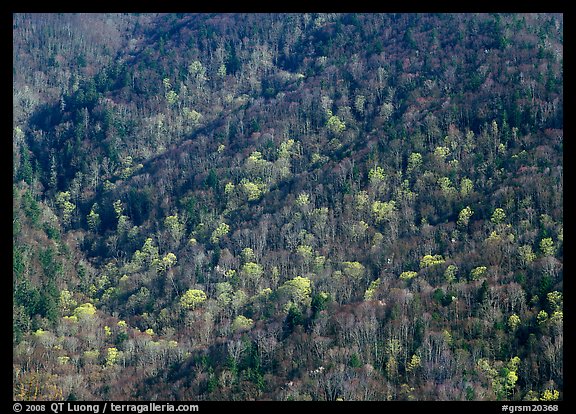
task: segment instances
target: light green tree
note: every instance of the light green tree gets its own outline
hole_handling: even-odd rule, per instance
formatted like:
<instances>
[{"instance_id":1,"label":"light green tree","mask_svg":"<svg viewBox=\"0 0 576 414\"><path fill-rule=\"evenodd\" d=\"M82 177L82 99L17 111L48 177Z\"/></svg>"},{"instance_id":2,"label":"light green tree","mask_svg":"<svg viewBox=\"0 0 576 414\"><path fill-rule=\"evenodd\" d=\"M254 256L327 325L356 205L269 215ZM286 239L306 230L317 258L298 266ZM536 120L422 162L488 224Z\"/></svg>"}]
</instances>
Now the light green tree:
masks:
<instances>
[{"instance_id":1,"label":"light green tree","mask_svg":"<svg viewBox=\"0 0 576 414\"><path fill-rule=\"evenodd\" d=\"M408 159L407 172L411 173L411 172L419 170L422 165L423 161L422 155L421 154L417 152L412 152L414 153L411 153Z\"/></svg>"},{"instance_id":2,"label":"light green tree","mask_svg":"<svg viewBox=\"0 0 576 414\"><path fill-rule=\"evenodd\" d=\"M217 71L217 75L221 78L224 78L227 74L226 66L225 64L221 64L218 69Z\"/></svg>"},{"instance_id":3,"label":"light green tree","mask_svg":"<svg viewBox=\"0 0 576 414\"><path fill-rule=\"evenodd\" d=\"M457 225L462 228L466 228L468 226L470 218L474 213L470 206L466 207L460 211L457 222Z\"/></svg>"},{"instance_id":4,"label":"light green tree","mask_svg":"<svg viewBox=\"0 0 576 414\"><path fill-rule=\"evenodd\" d=\"M329 131L335 134L339 134L343 132L346 128L345 124L339 117L335 115L331 115L328 119L326 126Z\"/></svg>"},{"instance_id":5,"label":"light green tree","mask_svg":"<svg viewBox=\"0 0 576 414\"><path fill-rule=\"evenodd\" d=\"M226 223L223 222L218 225L216 229L212 232L211 239L210 239L213 244L217 244L223 236L224 236L228 234L230 230L230 226Z\"/></svg>"},{"instance_id":6,"label":"light green tree","mask_svg":"<svg viewBox=\"0 0 576 414\"><path fill-rule=\"evenodd\" d=\"M202 63L200 61L196 60L195 59L188 67L188 71L190 75L200 82L205 82L203 81L207 80L206 74L206 70Z\"/></svg>"},{"instance_id":7,"label":"light green tree","mask_svg":"<svg viewBox=\"0 0 576 414\"><path fill-rule=\"evenodd\" d=\"M403 280L408 280L412 279L417 276L418 273L415 271L405 271L400 274L399 278Z\"/></svg>"},{"instance_id":8,"label":"light green tree","mask_svg":"<svg viewBox=\"0 0 576 414\"><path fill-rule=\"evenodd\" d=\"M383 168L379 166L377 166L369 170L368 174L369 182L371 186L375 186L380 184L384 182L386 178L386 174Z\"/></svg>"},{"instance_id":9,"label":"light green tree","mask_svg":"<svg viewBox=\"0 0 576 414\"><path fill-rule=\"evenodd\" d=\"M73 308L77 306L77 301L73 298L73 294L68 290L64 289L60 291L59 301L59 305L62 312L67 313Z\"/></svg>"},{"instance_id":10,"label":"light green tree","mask_svg":"<svg viewBox=\"0 0 576 414\"><path fill-rule=\"evenodd\" d=\"M542 310L537 314L537 318L536 318L538 325L542 325L546 323L548 320L549 315L548 314L546 311Z\"/></svg>"},{"instance_id":11,"label":"light green tree","mask_svg":"<svg viewBox=\"0 0 576 414\"><path fill-rule=\"evenodd\" d=\"M440 190L444 196L448 197L453 195L456 194L456 190L452 184L452 182L449 177L440 177L437 181L437 183L440 188Z\"/></svg>"},{"instance_id":12,"label":"light green tree","mask_svg":"<svg viewBox=\"0 0 576 414\"><path fill-rule=\"evenodd\" d=\"M473 268L470 273L471 280L475 280L474 281L478 280L486 273L487 269L487 267L485 266L479 266L474 268Z\"/></svg>"},{"instance_id":13,"label":"light green tree","mask_svg":"<svg viewBox=\"0 0 576 414\"><path fill-rule=\"evenodd\" d=\"M547 301L550 308L552 312L560 310L563 308L563 296L562 292L556 291L552 291L554 292L549 292L547 295Z\"/></svg>"},{"instance_id":14,"label":"light green tree","mask_svg":"<svg viewBox=\"0 0 576 414\"><path fill-rule=\"evenodd\" d=\"M292 139L288 139L287 141L283 141L280 145L278 149L278 158L288 159L291 155L294 147L295 141Z\"/></svg>"},{"instance_id":15,"label":"light green tree","mask_svg":"<svg viewBox=\"0 0 576 414\"><path fill-rule=\"evenodd\" d=\"M77 207L70 201L71 195L69 191L65 192L60 192L56 194L55 200L57 205L60 209L63 223L66 225L70 225L72 214Z\"/></svg>"},{"instance_id":16,"label":"light green tree","mask_svg":"<svg viewBox=\"0 0 576 414\"><path fill-rule=\"evenodd\" d=\"M241 179L240 186L248 201L254 201L260 199L263 193L262 189L263 185L259 185L258 183L250 181L247 179Z\"/></svg>"},{"instance_id":17,"label":"light green tree","mask_svg":"<svg viewBox=\"0 0 576 414\"><path fill-rule=\"evenodd\" d=\"M370 284L364 295L364 299L365 301L369 301L374 299L378 288L380 286L381 280L382 279L378 278L370 283Z\"/></svg>"},{"instance_id":18,"label":"light green tree","mask_svg":"<svg viewBox=\"0 0 576 414\"><path fill-rule=\"evenodd\" d=\"M447 282L450 283L454 282L456 280L456 276L458 271L458 267L453 264L449 264L451 265L448 265L444 273L444 277Z\"/></svg>"},{"instance_id":19,"label":"light green tree","mask_svg":"<svg viewBox=\"0 0 576 414\"><path fill-rule=\"evenodd\" d=\"M417 368L421 366L421 359L418 355L414 354L413 354L410 360L406 365L406 368L408 372L412 372L413 371Z\"/></svg>"},{"instance_id":20,"label":"light green tree","mask_svg":"<svg viewBox=\"0 0 576 414\"><path fill-rule=\"evenodd\" d=\"M224 193L228 196L230 196L233 192L235 188L235 185L231 182L227 182L224 189Z\"/></svg>"},{"instance_id":21,"label":"light green tree","mask_svg":"<svg viewBox=\"0 0 576 414\"><path fill-rule=\"evenodd\" d=\"M180 300L180 304L183 309L189 310L193 310L197 308L202 303L207 300L207 296L205 292L201 290L197 289L189 289L181 296Z\"/></svg>"},{"instance_id":22,"label":"light green tree","mask_svg":"<svg viewBox=\"0 0 576 414\"><path fill-rule=\"evenodd\" d=\"M387 361L385 365L385 370L387 375L389 379L394 379L398 374L398 358L401 353L403 348L401 342L397 339L391 338L386 341L385 348L385 353L388 357Z\"/></svg>"},{"instance_id":23,"label":"light green tree","mask_svg":"<svg viewBox=\"0 0 576 414\"><path fill-rule=\"evenodd\" d=\"M296 253L306 262L311 260L313 256L314 252L312 246L304 244L303 244L296 246Z\"/></svg>"},{"instance_id":24,"label":"light green tree","mask_svg":"<svg viewBox=\"0 0 576 414\"><path fill-rule=\"evenodd\" d=\"M372 214L377 224L382 222L391 220L396 210L396 204L394 200L387 202L376 201L372 203Z\"/></svg>"},{"instance_id":25,"label":"light green tree","mask_svg":"<svg viewBox=\"0 0 576 414\"><path fill-rule=\"evenodd\" d=\"M364 266L360 263L356 261L352 262L351 261L347 261L342 263L343 267L342 270L345 275L350 278L354 280L361 280L364 276L366 271Z\"/></svg>"},{"instance_id":26,"label":"light green tree","mask_svg":"<svg viewBox=\"0 0 576 414\"><path fill-rule=\"evenodd\" d=\"M145 257L148 263L151 263L155 261L159 256L159 252L158 247L155 246L152 238L147 238L144 243L142 247L142 253Z\"/></svg>"},{"instance_id":27,"label":"light green tree","mask_svg":"<svg viewBox=\"0 0 576 414\"><path fill-rule=\"evenodd\" d=\"M302 192L297 196L295 200L295 204L300 207L302 207L307 206L310 202L310 197L308 193Z\"/></svg>"},{"instance_id":28,"label":"light green tree","mask_svg":"<svg viewBox=\"0 0 576 414\"><path fill-rule=\"evenodd\" d=\"M439 159L441 160L445 160L445 159L449 154L450 153L449 148L443 146L439 146L435 148L434 152L434 156Z\"/></svg>"},{"instance_id":29,"label":"light green tree","mask_svg":"<svg viewBox=\"0 0 576 414\"><path fill-rule=\"evenodd\" d=\"M256 257L252 248L248 247L247 247L242 250L240 254L241 258L244 263L250 262L254 262L256 261Z\"/></svg>"},{"instance_id":30,"label":"light green tree","mask_svg":"<svg viewBox=\"0 0 576 414\"><path fill-rule=\"evenodd\" d=\"M175 254L171 252L168 252L162 259L157 261L156 265L156 269L158 273L162 273L165 272L171 268L176 264L177 260L177 258Z\"/></svg>"},{"instance_id":31,"label":"light green tree","mask_svg":"<svg viewBox=\"0 0 576 414\"><path fill-rule=\"evenodd\" d=\"M184 107L182 110L183 115L185 120L186 120L193 126L197 126L200 122L203 117L203 115L194 109L190 109L189 107ZM225 149L224 148L220 149L220 147L219 147L217 152L221 152ZM175 104L176 100L174 100Z\"/></svg>"},{"instance_id":32,"label":"light green tree","mask_svg":"<svg viewBox=\"0 0 576 414\"><path fill-rule=\"evenodd\" d=\"M90 230L93 231L97 231L99 226L101 222L100 215L98 212L99 208L98 203L94 203L89 213L86 218Z\"/></svg>"},{"instance_id":33,"label":"light green tree","mask_svg":"<svg viewBox=\"0 0 576 414\"><path fill-rule=\"evenodd\" d=\"M175 242L179 242L182 238L184 234L185 228L184 224L180 221L177 213L166 217L164 221L164 224L170 235Z\"/></svg>"},{"instance_id":34,"label":"light green tree","mask_svg":"<svg viewBox=\"0 0 576 414\"><path fill-rule=\"evenodd\" d=\"M364 109L366 100L365 96L360 94L355 96L354 107L361 115L364 113Z\"/></svg>"},{"instance_id":35,"label":"light green tree","mask_svg":"<svg viewBox=\"0 0 576 414\"><path fill-rule=\"evenodd\" d=\"M241 274L245 279L250 281L256 285L262 276L264 272L263 268L260 264L253 262L247 262L242 266L241 270Z\"/></svg>"},{"instance_id":36,"label":"light green tree","mask_svg":"<svg viewBox=\"0 0 576 414\"><path fill-rule=\"evenodd\" d=\"M106 367L107 366L111 366L116 365L121 356L121 353L117 348L113 347L108 347L107 350L105 362Z\"/></svg>"},{"instance_id":37,"label":"light green tree","mask_svg":"<svg viewBox=\"0 0 576 414\"><path fill-rule=\"evenodd\" d=\"M95 315L96 314L96 310L95 306L91 303L84 303L74 309L73 314L77 319L89 318Z\"/></svg>"},{"instance_id":38,"label":"light green tree","mask_svg":"<svg viewBox=\"0 0 576 414\"><path fill-rule=\"evenodd\" d=\"M248 330L252 327L254 323L252 319L248 318L243 315L238 315L234 320L232 323L232 328L234 332L246 330Z\"/></svg>"},{"instance_id":39,"label":"light green tree","mask_svg":"<svg viewBox=\"0 0 576 414\"><path fill-rule=\"evenodd\" d=\"M508 319L508 326L512 332L516 331L521 324L521 320L519 316L518 315L514 313Z\"/></svg>"},{"instance_id":40,"label":"light green tree","mask_svg":"<svg viewBox=\"0 0 576 414\"><path fill-rule=\"evenodd\" d=\"M420 268L422 269L436 265L441 264L445 262L444 258L440 255L424 255L420 261Z\"/></svg>"},{"instance_id":41,"label":"light green tree","mask_svg":"<svg viewBox=\"0 0 576 414\"><path fill-rule=\"evenodd\" d=\"M501 361L497 361L494 365L489 362L487 358L480 358L477 363L479 370L485 374L490 381L493 390L498 400L504 400L508 398L513 391L518 380L517 370L521 361L519 357L516 356L511 358L507 364L503 365ZM502 368L497 369L498 365Z\"/></svg>"},{"instance_id":42,"label":"light green tree","mask_svg":"<svg viewBox=\"0 0 576 414\"><path fill-rule=\"evenodd\" d=\"M491 219L491 220L494 224L498 224L502 223L505 219L506 218L506 214L504 210L501 208L496 208L493 213Z\"/></svg>"},{"instance_id":43,"label":"light green tree","mask_svg":"<svg viewBox=\"0 0 576 414\"><path fill-rule=\"evenodd\" d=\"M546 390L542 392L542 396L540 397L540 401L557 401L559 398L559 391L554 389L546 389Z\"/></svg>"},{"instance_id":44,"label":"light green tree","mask_svg":"<svg viewBox=\"0 0 576 414\"><path fill-rule=\"evenodd\" d=\"M216 300L221 309L227 309L232 301L233 294L233 290L232 285L228 282L217 282L215 290L215 294Z\"/></svg>"},{"instance_id":45,"label":"light green tree","mask_svg":"<svg viewBox=\"0 0 576 414\"><path fill-rule=\"evenodd\" d=\"M470 178L465 177L461 179L460 190L460 194L462 197L466 197L473 192L473 182Z\"/></svg>"},{"instance_id":46,"label":"light green tree","mask_svg":"<svg viewBox=\"0 0 576 414\"><path fill-rule=\"evenodd\" d=\"M544 256L553 256L555 252L555 247L552 238L548 237L542 239L539 244L540 250Z\"/></svg>"},{"instance_id":47,"label":"light green tree","mask_svg":"<svg viewBox=\"0 0 576 414\"><path fill-rule=\"evenodd\" d=\"M526 266L533 262L536 258L536 254L533 252L532 247L531 245L523 245L519 247L518 248L518 252L520 259L521 262L523 266Z\"/></svg>"},{"instance_id":48,"label":"light green tree","mask_svg":"<svg viewBox=\"0 0 576 414\"><path fill-rule=\"evenodd\" d=\"M281 286L278 289L279 293L286 295L290 298L293 303L298 305L309 306L311 302L312 283L310 279L305 277L298 276L294 278L287 281Z\"/></svg>"},{"instance_id":49,"label":"light green tree","mask_svg":"<svg viewBox=\"0 0 576 414\"><path fill-rule=\"evenodd\" d=\"M113 208L115 212L117 218L121 218L120 217L123 213L124 208L121 200L117 200L113 202Z\"/></svg>"}]
</instances>

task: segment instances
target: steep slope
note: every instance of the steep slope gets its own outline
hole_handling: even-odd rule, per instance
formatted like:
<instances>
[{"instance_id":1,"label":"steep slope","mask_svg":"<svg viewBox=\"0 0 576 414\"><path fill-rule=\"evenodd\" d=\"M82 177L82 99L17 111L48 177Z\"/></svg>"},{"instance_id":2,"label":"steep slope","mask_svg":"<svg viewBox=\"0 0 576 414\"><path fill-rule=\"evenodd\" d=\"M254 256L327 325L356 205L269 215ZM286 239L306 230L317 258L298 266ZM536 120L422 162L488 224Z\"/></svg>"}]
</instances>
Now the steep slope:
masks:
<instances>
[{"instance_id":1,"label":"steep slope","mask_svg":"<svg viewBox=\"0 0 576 414\"><path fill-rule=\"evenodd\" d=\"M82 17L87 22L106 22L116 54L84 53L85 69L68 49L53 58L70 66L72 74L32 106L15 99L14 178L14 398L149 399L369 399L514 399L557 398L563 387L562 353L563 169L562 15L439 14L160 15ZM35 16L15 16L15 45L32 45L25 36L42 39L40 34L22 29L35 26ZM38 82L26 69L27 55L17 55L15 93Z\"/></svg>"}]
</instances>

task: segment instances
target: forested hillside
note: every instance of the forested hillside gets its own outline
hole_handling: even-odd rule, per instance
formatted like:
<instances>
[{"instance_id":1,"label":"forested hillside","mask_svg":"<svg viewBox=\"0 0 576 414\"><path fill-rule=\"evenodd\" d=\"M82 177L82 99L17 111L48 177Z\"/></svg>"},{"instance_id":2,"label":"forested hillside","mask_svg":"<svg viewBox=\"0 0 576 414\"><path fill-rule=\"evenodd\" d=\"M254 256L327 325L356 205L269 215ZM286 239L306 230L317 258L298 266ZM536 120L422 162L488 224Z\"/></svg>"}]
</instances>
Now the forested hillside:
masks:
<instances>
[{"instance_id":1,"label":"forested hillside","mask_svg":"<svg viewBox=\"0 0 576 414\"><path fill-rule=\"evenodd\" d=\"M13 14L13 398L19 400L560 400L563 394L563 14L316 14Z\"/></svg>"}]
</instances>

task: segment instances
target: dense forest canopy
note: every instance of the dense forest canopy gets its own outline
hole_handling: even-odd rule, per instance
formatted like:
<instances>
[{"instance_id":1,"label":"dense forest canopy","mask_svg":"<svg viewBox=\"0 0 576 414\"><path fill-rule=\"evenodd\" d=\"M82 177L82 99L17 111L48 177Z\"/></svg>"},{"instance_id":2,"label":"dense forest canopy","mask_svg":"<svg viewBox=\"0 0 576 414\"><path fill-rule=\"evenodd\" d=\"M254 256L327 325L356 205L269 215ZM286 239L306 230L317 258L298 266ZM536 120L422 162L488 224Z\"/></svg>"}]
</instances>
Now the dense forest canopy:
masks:
<instances>
[{"instance_id":1,"label":"dense forest canopy","mask_svg":"<svg viewBox=\"0 0 576 414\"><path fill-rule=\"evenodd\" d=\"M20 400L65 399L96 400L561 400L563 396L563 14L402 14L157 14L13 14L13 397Z\"/></svg>"}]
</instances>

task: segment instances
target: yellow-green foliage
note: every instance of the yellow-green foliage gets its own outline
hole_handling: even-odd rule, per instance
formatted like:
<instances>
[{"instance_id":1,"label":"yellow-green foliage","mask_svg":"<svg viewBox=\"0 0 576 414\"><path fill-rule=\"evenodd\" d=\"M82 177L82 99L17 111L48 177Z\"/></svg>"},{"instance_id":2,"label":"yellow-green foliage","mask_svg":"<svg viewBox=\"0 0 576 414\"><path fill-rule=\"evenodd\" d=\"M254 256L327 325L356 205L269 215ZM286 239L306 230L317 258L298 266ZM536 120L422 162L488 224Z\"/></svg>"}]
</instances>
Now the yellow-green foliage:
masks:
<instances>
[{"instance_id":1,"label":"yellow-green foliage","mask_svg":"<svg viewBox=\"0 0 576 414\"><path fill-rule=\"evenodd\" d=\"M225 184L224 192L227 196L228 195L232 194L235 188L235 185L231 182L229 182Z\"/></svg>"},{"instance_id":2,"label":"yellow-green foliage","mask_svg":"<svg viewBox=\"0 0 576 414\"><path fill-rule=\"evenodd\" d=\"M261 197L263 193L262 189L262 185L258 185L258 183L252 182L244 178L240 183L242 189L248 201L253 201L257 200Z\"/></svg>"},{"instance_id":3,"label":"yellow-green foliage","mask_svg":"<svg viewBox=\"0 0 576 414\"><path fill-rule=\"evenodd\" d=\"M546 389L542 394L540 401L555 401L559 399L559 391L552 389Z\"/></svg>"},{"instance_id":4,"label":"yellow-green foliage","mask_svg":"<svg viewBox=\"0 0 576 414\"><path fill-rule=\"evenodd\" d=\"M463 198L464 197L468 196L473 190L473 181L470 179L465 177L461 180L460 189L460 194Z\"/></svg>"},{"instance_id":5,"label":"yellow-green foliage","mask_svg":"<svg viewBox=\"0 0 576 414\"><path fill-rule=\"evenodd\" d=\"M183 113L184 118L190 122L193 126L197 125L201 120L203 116L202 115L202 114L195 110L187 107L184 107L182 111ZM223 148L221 151L219 146L218 151L219 152L223 152Z\"/></svg>"},{"instance_id":6,"label":"yellow-green foliage","mask_svg":"<svg viewBox=\"0 0 576 414\"><path fill-rule=\"evenodd\" d=\"M294 146L295 142L293 139L288 139L288 140L281 143L279 148L278 149L278 158L289 158L291 154L293 146Z\"/></svg>"},{"instance_id":7,"label":"yellow-green foliage","mask_svg":"<svg viewBox=\"0 0 576 414\"><path fill-rule=\"evenodd\" d=\"M472 210L469 205L460 211L459 216L457 221L457 225L461 227L467 227L469 222L470 217L474 214L473 210Z\"/></svg>"},{"instance_id":8,"label":"yellow-green foliage","mask_svg":"<svg viewBox=\"0 0 576 414\"><path fill-rule=\"evenodd\" d=\"M551 310L555 311L563 308L563 296L561 292L557 291L552 291L554 292L549 292L547 295L547 301L549 305Z\"/></svg>"},{"instance_id":9,"label":"yellow-green foliage","mask_svg":"<svg viewBox=\"0 0 576 414\"><path fill-rule=\"evenodd\" d=\"M491 219L491 220L494 224L498 224L502 223L505 219L506 218L506 214L504 210L501 208L496 208L493 213Z\"/></svg>"},{"instance_id":10,"label":"yellow-green foliage","mask_svg":"<svg viewBox=\"0 0 576 414\"><path fill-rule=\"evenodd\" d=\"M539 246L541 251L544 256L553 256L555 252L554 242L553 242L552 238L547 237L549 238L543 238L540 242Z\"/></svg>"},{"instance_id":11,"label":"yellow-green foliage","mask_svg":"<svg viewBox=\"0 0 576 414\"><path fill-rule=\"evenodd\" d=\"M73 314L75 316L79 319L95 316L96 310L95 306L91 303L84 303L74 309Z\"/></svg>"},{"instance_id":12,"label":"yellow-green foliage","mask_svg":"<svg viewBox=\"0 0 576 414\"><path fill-rule=\"evenodd\" d=\"M356 261L352 262L347 261L342 263L343 267L343 270L344 274L351 278L356 280L360 279L364 276L365 272L365 268L361 263L357 262Z\"/></svg>"},{"instance_id":13,"label":"yellow-green foliage","mask_svg":"<svg viewBox=\"0 0 576 414\"><path fill-rule=\"evenodd\" d=\"M478 280L486 273L487 269L487 267L485 266L480 266L473 268L470 273L470 276L472 280Z\"/></svg>"},{"instance_id":14,"label":"yellow-green foliage","mask_svg":"<svg viewBox=\"0 0 576 414\"><path fill-rule=\"evenodd\" d=\"M241 252L241 258L244 263L250 262L254 262L256 259L256 257L252 248L248 247L245 247Z\"/></svg>"},{"instance_id":15,"label":"yellow-green foliage","mask_svg":"<svg viewBox=\"0 0 576 414\"><path fill-rule=\"evenodd\" d=\"M537 323L540 325L544 324L548 320L548 316L549 316L547 312L543 310L540 310L537 316Z\"/></svg>"},{"instance_id":16,"label":"yellow-green foliage","mask_svg":"<svg viewBox=\"0 0 576 414\"><path fill-rule=\"evenodd\" d=\"M396 210L396 206L395 201L383 202L379 201L375 201L372 205L372 214L377 224L383 221L389 221L393 216L393 214Z\"/></svg>"},{"instance_id":17,"label":"yellow-green foliage","mask_svg":"<svg viewBox=\"0 0 576 414\"><path fill-rule=\"evenodd\" d=\"M408 163L407 170L409 172L411 172L420 168L422 164L422 156L421 154L417 152L412 152L414 153L411 153L408 159Z\"/></svg>"},{"instance_id":18,"label":"yellow-green foliage","mask_svg":"<svg viewBox=\"0 0 576 414\"><path fill-rule=\"evenodd\" d=\"M414 354L413 354L410 361L407 364L406 368L408 372L410 372L421 366L421 359L418 355Z\"/></svg>"},{"instance_id":19,"label":"yellow-green foliage","mask_svg":"<svg viewBox=\"0 0 576 414\"><path fill-rule=\"evenodd\" d=\"M300 207L307 205L310 203L310 198L308 194L303 192L296 197L295 204Z\"/></svg>"},{"instance_id":20,"label":"yellow-green foliage","mask_svg":"<svg viewBox=\"0 0 576 414\"><path fill-rule=\"evenodd\" d=\"M375 185L379 183L381 183L385 181L386 176L385 172L383 168L379 166L377 166L369 170L368 176L369 180L369 181L371 185Z\"/></svg>"},{"instance_id":21,"label":"yellow-green foliage","mask_svg":"<svg viewBox=\"0 0 576 414\"><path fill-rule=\"evenodd\" d=\"M450 152L448 148L443 146L439 146L435 148L434 152L434 156L438 158L439 159L443 160L448 156Z\"/></svg>"},{"instance_id":22,"label":"yellow-green foliage","mask_svg":"<svg viewBox=\"0 0 576 414\"><path fill-rule=\"evenodd\" d=\"M261 265L254 262L247 262L242 266L241 271L242 275L247 278L257 280L255 279L259 279L262 276L263 272L263 268Z\"/></svg>"},{"instance_id":23,"label":"yellow-green foliage","mask_svg":"<svg viewBox=\"0 0 576 414\"><path fill-rule=\"evenodd\" d=\"M508 363L504 365L500 360L492 364L487 358L480 358L477 363L479 370L487 377L494 392L499 400L507 398L515 388L518 377L517 373L519 365L521 361L519 357L516 356L511 358Z\"/></svg>"},{"instance_id":24,"label":"yellow-green foliage","mask_svg":"<svg viewBox=\"0 0 576 414\"><path fill-rule=\"evenodd\" d=\"M335 134L339 134L345 130L346 126L344 122L340 120L339 116L333 115L329 117L329 118L326 125L329 131L330 131Z\"/></svg>"},{"instance_id":25,"label":"yellow-green foliage","mask_svg":"<svg viewBox=\"0 0 576 414\"><path fill-rule=\"evenodd\" d=\"M294 278L285 282L278 290L282 293L287 294L294 303L299 304L308 305L312 299L310 297L312 289L312 285L310 279L304 277L298 276Z\"/></svg>"},{"instance_id":26,"label":"yellow-green foliage","mask_svg":"<svg viewBox=\"0 0 576 414\"><path fill-rule=\"evenodd\" d=\"M536 259L536 255L533 251L531 245L523 245L519 247L518 248L518 253L521 259L523 264L526 265L531 263Z\"/></svg>"},{"instance_id":27,"label":"yellow-green foliage","mask_svg":"<svg viewBox=\"0 0 576 414\"><path fill-rule=\"evenodd\" d=\"M307 245L301 245L297 246L296 251L298 255L305 259L311 259L313 255L313 249L311 246Z\"/></svg>"},{"instance_id":28,"label":"yellow-green foliage","mask_svg":"<svg viewBox=\"0 0 576 414\"><path fill-rule=\"evenodd\" d=\"M71 216L76 207L71 201L70 203L71 196L70 192L61 192L56 195L56 200L55 198L56 203L61 210L63 223L65 224L69 224L71 220Z\"/></svg>"},{"instance_id":29,"label":"yellow-green foliage","mask_svg":"<svg viewBox=\"0 0 576 414\"><path fill-rule=\"evenodd\" d=\"M60 292L59 303L60 307L63 312L67 312L71 309L77 305L77 301L76 300L75 301L71 292L65 289Z\"/></svg>"},{"instance_id":30,"label":"yellow-green foliage","mask_svg":"<svg viewBox=\"0 0 576 414\"><path fill-rule=\"evenodd\" d=\"M401 273L399 277L403 280L409 280L415 277L418 273L415 271L405 271Z\"/></svg>"},{"instance_id":31,"label":"yellow-green foliage","mask_svg":"<svg viewBox=\"0 0 576 414\"><path fill-rule=\"evenodd\" d=\"M230 230L230 226L226 223L220 223L216 229L213 232L211 236L211 242L215 244L219 242L220 238L226 235Z\"/></svg>"},{"instance_id":32,"label":"yellow-green foliage","mask_svg":"<svg viewBox=\"0 0 576 414\"><path fill-rule=\"evenodd\" d=\"M180 304L182 308L189 310L194 310L202 303L208 298L204 291L197 289L188 289L182 296L180 300Z\"/></svg>"},{"instance_id":33,"label":"yellow-green foliage","mask_svg":"<svg viewBox=\"0 0 576 414\"><path fill-rule=\"evenodd\" d=\"M156 270L160 273L161 273L166 271L175 265L177 261L177 256L173 253L169 252L161 259L163 260L158 260L156 263Z\"/></svg>"},{"instance_id":34,"label":"yellow-green foliage","mask_svg":"<svg viewBox=\"0 0 576 414\"><path fill-rule=\"evenodd\" d=\"M459 268L455 265L451 264L452 265L447 266L446 271L445 269L444 276L445 280L449 283L452 283L456 278L457 273Z\"/></svg>"},{"instance_id":35,"label":"yellow-green foliage","mask_svg":"<svg viewBox=\"0 0 576 414\"><path fill-rule=\"evenodd\" d=\"M452 182L449 177L440 177L437 181L438 186L439 186L441 191L444 196L448 196L452 195L456 193L456 189L453 187Z\"/></svg>"},{"instance_id":36,"label":"yellow-green foliage","mask_svg":"<svg viewBox=\"0 0 576 414\"><path fill-rule=\"evenodd\" d=\"M179 240L183 236L184 232L184 225L179 219L178 214L173 214L175 215L167 216L164 221L164 225L175 241Z\"/></svg>"},{"instance_id":37,"label":"yellow-green foliage","mask_svg":"<svg viewBox=\"0 0 576 414\"><path fill-rule=\"evenodd\" d=\"M369 300L373 300L375 297L376 292L381 282L381 279L377 279L373 281L372 281L365 293L364 296L364 300L369 301Z\"/></svg>"},{"instance_id":38,"label":"yellow-green foliage","mask_svg":"<svg viewBox=\"0 0 576 414\"><path fill-rule=\"evenodd\" d=\"M436 265L441 264L445 262L444 258L440 255L424 255L420 261L420 268L422 269Z\"/></svg>"},{"instance_id":39,"label":"yellow-green foliage","mask_svg":"<svg viewBox=\"0 0 576 414\"><path fill-rule=\"evenodd\" d=\"M106 366L110 366L115 365L118 361L121 355L120 351L118 351L118 349L114 347L110 347L106 349L108 350L107 351L105 363Z\"/></svg>"},{"instance_id":40,"label":"yellow-green foliage","mask_svg":"<svg viewBox=\"0 0 576 414\"><path fill-rule=\"evenodd\" d=\"M90 229L90 230L95 231L97 230L100 224L100 216L97 212L97 203L95 203L87 216L87 222Z\"/></svg>"},{"instance_id":41,"label":"yellow-green foliage","mask_svg":"<svg viewBox=\"0 0 576 414\"><path fill-rule=\"evenodd\" d=\"M509 317L508 321L508 325L511 331L515 331L521 324L521 320L519 316L517 314L513 314Z\"/></svg>"},{"instance_id":42,"label":"yellow-green foliage","mask_svg":"<svg viewBox=\"0 0 576 414\"><path fill-rule=\"evenodd\" d=\"M253 320L242 315L238 315L234 320L232 324L232 327L233 331L247 330L251 328L253 325Z\"/></svg>"}]
</instances>

